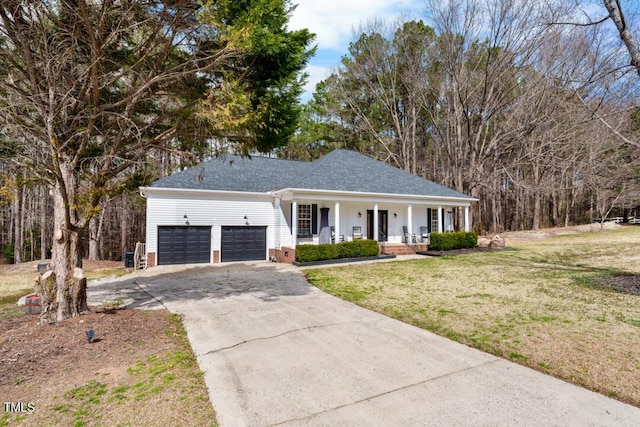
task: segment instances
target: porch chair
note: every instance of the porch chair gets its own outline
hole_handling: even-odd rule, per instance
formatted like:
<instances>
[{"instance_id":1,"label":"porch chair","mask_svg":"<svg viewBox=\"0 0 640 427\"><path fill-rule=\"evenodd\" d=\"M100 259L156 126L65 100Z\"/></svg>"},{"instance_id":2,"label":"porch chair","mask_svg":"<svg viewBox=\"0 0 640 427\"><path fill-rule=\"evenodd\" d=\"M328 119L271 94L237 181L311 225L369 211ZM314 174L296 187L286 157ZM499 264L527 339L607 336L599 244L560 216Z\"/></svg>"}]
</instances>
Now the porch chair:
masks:
<instances>
[{"instance_id":1,"label":"porch chair","mask_svg":"<svg viewBox=\"0 0 640 427\"><path fill-rule=\"evenodd\" d=\"M361 226L353 226L352 229L352 240L358 240L363 239L362 228Z\"/></svg>"},{"instance_id":2,"label":"porch chair","mask_svg":"<svg viewBox=\"0 0 640 427\"><path fill-rule=\"evenodd\" d=\"M408 227L407 226L403 226L403 229L404 243L408 244L417 242L416 241L416 237L414 233L412 236L408 231Z\"/></svg>"},{"instance_id":3,"label":"porch chair","mask_svg":"<svg viewBox=\"0 0 640 427\"><path fill-rule=\"evenodd\" d=\"M430 234L428 230L428 226L420 226L420 239L422 243L430 244Z\"/></svg>"}]
</instances>

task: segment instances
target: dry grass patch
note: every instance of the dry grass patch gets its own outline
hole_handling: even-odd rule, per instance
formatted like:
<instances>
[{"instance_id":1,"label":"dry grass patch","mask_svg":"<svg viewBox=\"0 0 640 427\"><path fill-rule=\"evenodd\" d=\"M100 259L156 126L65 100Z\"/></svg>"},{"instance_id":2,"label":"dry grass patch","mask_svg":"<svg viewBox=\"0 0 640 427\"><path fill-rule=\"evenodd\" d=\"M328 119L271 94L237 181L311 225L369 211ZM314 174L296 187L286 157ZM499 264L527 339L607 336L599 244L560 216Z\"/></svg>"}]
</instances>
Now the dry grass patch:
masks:
<instances>
[{"instance_id":1,"label":"dry grass patch","mask_svg":"<svg viewBox=\"0 0 640 427\"><path fill-rule=\"evenodd\" d=\"M84 426L97 425L184 425L203 426L216 425L214 412L209 401L204 379L192 352L179 316L169 314L165 311L147 311L124 309L107 314L95 312L51 325L39 325L34 317L24 315L0 321L0 394L5 402L32 404L32 413L0 412L0 426L15 425L31 426L36 425ZM89 327L95 331L95 342L89 344L84 333Z\"/></svg>"},{"instance_id":2,"label":"dry grass patch","mask_svg":"<svg viewBox=\"0 0 640 427\"><path fill-rule=\"evenodd\" d=\"M210 404L202 373L193 354L180 318L165 311L118 310L106 312L94 306L89 314L53 324L38 325L37 316L25 315L16 304L17 298L32 292L38 261L14 265L0 265L0 394L3 402L33 404L33 413L0 412L0 427L11 425L51 425L74 426L107 425L181 425L207 426L216 425L215 414ZM126 274L121 262L85 261L85 272L89 280ZM95 342L89 344L85 333L88 328L95 331Z\"/></svg>"},{"instance_id":3,"label":"dry grass patch","mask_svg":"<svg viewBox=\"0 0 640 427\"><path fill-rule=\"evenodd\" d=\"M640 273L640 227L624 227L599 233L573 233L533 239L514 238L507 250L401 262L346 266L327 269L305 270L310 282L328 292L368 308L539 370L630 403L640 407L640 316L640 296L618 292L620 276L635 277Z\"/></svg>"},{"instance_id":4,"label":"dry grass patch","mask_svg":"<svg viewBox=\"0 0 640 427\"><path fill-rule=\"evenodd\" d=\"M15 294L19 294L24 295L33 292L33 286L39 275L37 271L38 264L45 263L49 261L33 261L17 264L0 264L0 298L11 297ZM85 260L84 263L85 276L90 280L98 279L110 276L120 276L127 273L122 262L114 261L89 261Z\"/></svg>"}]
</instances>

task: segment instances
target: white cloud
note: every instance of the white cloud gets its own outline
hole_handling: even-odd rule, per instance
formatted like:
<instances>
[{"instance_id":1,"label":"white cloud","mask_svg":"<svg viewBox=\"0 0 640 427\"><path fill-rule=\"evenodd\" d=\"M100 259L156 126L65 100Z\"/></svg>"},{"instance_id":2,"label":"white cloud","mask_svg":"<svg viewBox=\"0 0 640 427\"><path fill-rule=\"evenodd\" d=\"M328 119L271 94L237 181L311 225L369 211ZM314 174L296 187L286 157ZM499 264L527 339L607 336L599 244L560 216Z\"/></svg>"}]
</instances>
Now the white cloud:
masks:
<instances>
[{"instance_id":1,"label":"white cloud","mask_svg":"<svg viewBox=\"0 0 640 427\"><path fill-rule=\"evenodd\" d=\"M316 85L321 81L327 78L330 74L332 70L331 68L311 64L307 66L306 71L309 76L305 85L303 97L303 102L308 101L311 97L311 95L315 90Z\"/></svg>"},{"instance_id":2,"label":"white cloud","mask_svg":"<svg viewBox=\"0 0 640 427\"><path fill-rule=\"evenodd\" d=\"M395 1L383 0L292 0L298 6L293 13L289 22L289 30L295 30L305 28L316 34L315 43L318 47L318 52L315 57L311 59L306 71L310 75L303 101L308 100L318 82L327 78L331 70L339 65L340 57L346 53L354 29L372 19L377 18L391 21L406 13L416 13L421 11L424 3L413 0L399 0Z\"/></svg>"},{"instance_id":3,"label":"white cloud","mask_svg":"<svg viewBox=\"0 0 640 427\"><path fill-rule=\"evenodd\" d=\"M383 19L393 19L406 12L417 10L415 1L405 0L391 2L387 0L326 0L322 1L314 0L293 0L298 5L290 20L289 26L291 30L306 28L317 35L316 41L320 49L343 50L350 40L353 28L375 17Z\"/></svg>"}]
</instances>

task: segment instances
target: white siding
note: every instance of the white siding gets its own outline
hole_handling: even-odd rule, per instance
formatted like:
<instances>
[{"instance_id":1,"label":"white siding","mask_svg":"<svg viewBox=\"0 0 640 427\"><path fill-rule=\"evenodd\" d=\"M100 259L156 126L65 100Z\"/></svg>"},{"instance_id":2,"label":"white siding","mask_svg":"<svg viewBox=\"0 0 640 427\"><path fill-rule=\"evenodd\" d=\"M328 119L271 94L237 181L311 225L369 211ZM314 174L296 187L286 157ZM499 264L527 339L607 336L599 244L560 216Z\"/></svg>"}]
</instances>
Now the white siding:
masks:
<instances>
[{"instance_id":1,"label":"white siding","mask_svg":"<svg viewBox=\"0 0 640 427\"><path fill-rule=\"evenodd\" d=\"M157 226L177 226L189 224L195 226L212 226L212 251L219 251L221 243L221 226L267 226L267 249L292 246L291 225L291 199L278 202L271 195L254 193L229 193L158 190L147 189L147 252L157 252ZM427 208L436 209L440 206L450 209L446 203L435 205L432 201L383 198L376 201L372 198L323 196L301 194L294 197L298 204L316 204L319 209L324 207L329 208L329 226L335 225L334 209L336 200L340 202L340 234L348 241L352 239L352 227L360 225L366 238L367 230L367 210L372 210L377 202L379 211L387 210L388 214L388 243L399 243L403 241L403 226L408 226L408 208L411 204L411 232L418 235L420 226L428 225ZM298 239L297 244L318 244L318 235L312 238Z\"/></svg>"},{"instance_id":2,"label":"white siding","mask_svg":"<svg viewBox=\"0 0 640 427\"><path fill-rule=\"evenodd\" d=\"M275 247L276 237L275 231L274 210L271 197L252 194L247 196L207 195L198 194L194 195L186 193L182 194L177 193L157 194L152 193L147 195L147 213L146 236L147 252L157 252L157 226L177 226L189 224L195 226L201 225L212 226L212 250L220 250L221 226L238 226L247 224L253 226L267 226L267 248Z\"/></svg>"}]
</instances>

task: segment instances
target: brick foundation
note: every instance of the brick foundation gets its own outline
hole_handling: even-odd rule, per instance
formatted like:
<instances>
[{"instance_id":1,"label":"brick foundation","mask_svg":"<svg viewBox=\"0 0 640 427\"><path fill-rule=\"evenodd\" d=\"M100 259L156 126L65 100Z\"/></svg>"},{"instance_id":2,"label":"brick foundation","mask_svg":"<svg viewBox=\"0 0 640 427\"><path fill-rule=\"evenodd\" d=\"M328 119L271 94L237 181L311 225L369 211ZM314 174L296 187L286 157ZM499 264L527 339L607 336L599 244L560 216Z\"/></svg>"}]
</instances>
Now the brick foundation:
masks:
<instances>
[{"instance_id":1,"label":"brick foundation","mask_svg":"<svg viewBox=\"0 0 640 427\"><path fill-rule=\"evenodd\" d=\"M213 263L219 263L220 261L220 251L216 251L214 250L212 254L213 255L212 260L213 258Z\"/></svg>"},{"instance_id":2,"label":"brick foundation","mask_svg":"<svg viewBox=\"0 0 640 427\"><path fill-rule=\"evenodd\" d=\"M147 254L147 266L150 267L155 267L156 265L156 254L152 252L148 253Z\"/></svg>"},{"instance_id":3,"label":"brick foundation","mask_svg":"<svg viewBox=\"0 0 640 427\"><path fill-rule=\"evenodd\" d=\"M269 258L275 257L278 263L279 262L292 264L295 259L295 249L287 247L283 247L280 249L269 249Z\"/></svg>"},{"instance_id":4,"label":"brick foundation","mask_svg":"<svg viewBox=\"0 0 640 427\"><path fill-rule=\"evenodd\" d=\"M382 243L380 246L380 252L384 254L407 255L414 254L418 251L426 251L428 248L428 244L424 243L408 244L386 244Z\"/></svg>"}]
</instances>

